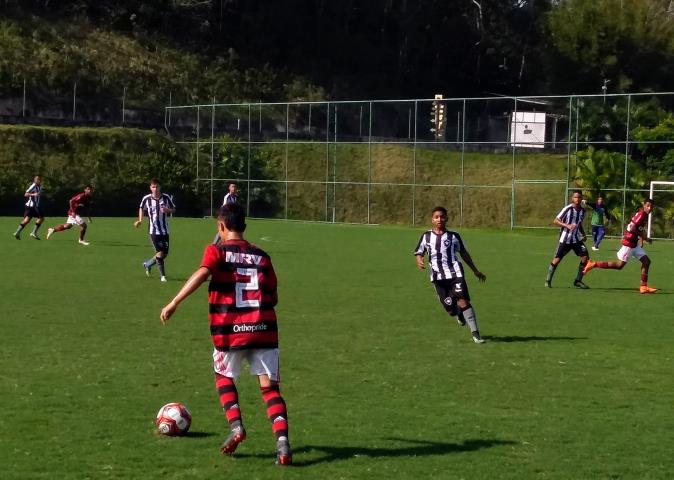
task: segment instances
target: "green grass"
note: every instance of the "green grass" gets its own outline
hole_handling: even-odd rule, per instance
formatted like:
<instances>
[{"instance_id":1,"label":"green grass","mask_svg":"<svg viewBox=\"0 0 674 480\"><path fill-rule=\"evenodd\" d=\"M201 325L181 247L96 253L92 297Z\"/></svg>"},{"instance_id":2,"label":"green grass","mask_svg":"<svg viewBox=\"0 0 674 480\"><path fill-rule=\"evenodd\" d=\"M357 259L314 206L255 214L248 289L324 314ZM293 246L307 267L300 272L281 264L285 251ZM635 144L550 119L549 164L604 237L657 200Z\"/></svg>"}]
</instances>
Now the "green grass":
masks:
<instances>
[{"instance_id":1,"label":"green grass","mask_svg":"<svg viewBox=\"0 0 674 480\"><path fill-rule=\"evenodd\" d=\"M422 229L250 221L248 238L271 252L279 278L279 308L284 395L288 404L296 467L285 469L273 466L273 438L254 379L245 374L240 380L240 399L249 436L234 458L222 458L217 451L226 427L213 386L205 287L186 301L167 327L160 326L159 311L197 266L214 229L210 220L174 219L167 285L145 277L140 262L152 253L145 232L131 228L131 219L95 219L89 232L90 247L76 245L76 231L61 232L48 241L15 240L10 236L19 218L0 218L2 348L0 378L3 411L0 417L0 458L5 478L175 478L317 478L352 479L505 478L510 479L671 478L674 387L672 372L672 262L674 245L662 241L646 248L654 263L650 283L664 290L650 297L637 295L639 268L631 262L623 271L593 271L586 279L591 291L570 289L578 261L572 256L562 261L551 291L541 286L556 240L554 232L461 231L477 266L489 276L485 285L468 278L473 301L487 345L478 345L442 311L425 272L416 271L411 253ZM153 418L160 406L172 400L186 403L194 415L190 436L164 439L153 434ZM612 258L619 242L607 239L596 258Z\"/></svg>"}]
</instances>

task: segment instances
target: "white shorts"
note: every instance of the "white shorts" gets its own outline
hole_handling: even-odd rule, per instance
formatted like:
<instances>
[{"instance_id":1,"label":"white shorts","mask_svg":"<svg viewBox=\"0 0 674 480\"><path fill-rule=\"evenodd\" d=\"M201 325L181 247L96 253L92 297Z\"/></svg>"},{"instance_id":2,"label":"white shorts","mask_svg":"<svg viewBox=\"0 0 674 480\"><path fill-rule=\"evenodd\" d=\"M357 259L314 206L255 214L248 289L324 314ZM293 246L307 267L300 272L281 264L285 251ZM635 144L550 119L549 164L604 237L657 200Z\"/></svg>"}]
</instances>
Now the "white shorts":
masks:
<instances>
[{"instance_id":1,"label":"white shorts","mask_svg":"<svg viewBox=\"0 0 674 480\"><path fill-rule=\"evenodd\" d=\"M647 255L641 246L637 245L637 246L632 248L627 246L622 246L620 250L617 253L617 258L623 262L627 262L632 257L638 260Z\"/></svg>"},{"instance_id":2,"label":"white shorts","mask_svg":"<svg viewBox=\"0 0 674 480\"><path fill-rule=\"evenodd\" d=\"M68 216L66 223L69 224L77 225L81 226L86 225L86 221L79 215L74 216L76 217L70 216Z\"/></svg>"},{"instance_id":3,"label":"white shorts","mask_svg":"<svg viewBox=\"0 0 674 480\"><path fill-rule=\"evenodd\" d=\"M235 379L239 377L241 369L241 364L244 359L248 360L251 375L267 375L273 381L280 382L279 367L279 352L278 348L272 348L270 349L256 349L246 350L220 351L215 348L213 352L214 368L215 372L228 377Z\"/></svg>"}]
</instances>

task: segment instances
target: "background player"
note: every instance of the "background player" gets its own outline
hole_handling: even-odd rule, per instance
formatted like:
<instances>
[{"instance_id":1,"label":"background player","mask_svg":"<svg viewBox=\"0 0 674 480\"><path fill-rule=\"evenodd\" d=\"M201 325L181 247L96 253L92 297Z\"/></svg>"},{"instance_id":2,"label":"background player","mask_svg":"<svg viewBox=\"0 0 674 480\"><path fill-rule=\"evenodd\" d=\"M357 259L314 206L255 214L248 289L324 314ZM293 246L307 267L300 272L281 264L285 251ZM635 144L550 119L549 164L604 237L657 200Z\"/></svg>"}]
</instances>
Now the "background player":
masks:
<instances>
[{"instance_id":1,"label":"background player","mask_svg":"<svg viewBox=\"0 0 674 480\"><path fill-rule=\"evenodd\" d=\"M74 224L80 226L79 243L86 246L90 244L85 239L87 228L87 223L82 217L86 211L90 224L93 221L91 217L91 208L93 189L92 185L87 185L82 192L75 195L69 201L68 217L66 223L48 229L47 240L56 232L60 232L72 228Z\"/></svg>"},{"instance_id":2,"label":"background player","mask_svg":"<svg viewBox=\"0 0 674 480\"><path fill-rule=\"evenodd\" d=\"M587 273L594 268L621 270L631 257L638 259L641 263L641 274L640 293L645 294L655 293L659 289L647 286L649 269L651 261L643 249L643 241L651 243L651 240L647 237L646 228L647 219L651 212L653 207L653 200L649 198L644 202L642 207L636 212L627 226L622 239L622 246L617 253L618 261L599 261L597 262L589 261L583 271ZM638 243L641 238L641 247Z\"/></svg>"},{"instance_id":3,"label":"background player","mask_svg":"<svg viewBox=\"0 0 674 480\"><path fill-rule=\"evenodd\" d=\"M39 207L42 189L41 184L41 177L37 175L33 177L33 181L25 192L24 197L28 199L25 204L24 212L24 216L17 229L14 234L15 239L19 239L22 231L32 218L36 218L35 224L31 233L30 236L36 240L40 240L37 233L44 220L44 217L41 212Z\"/></svg>"},{"instance_id":4,"label":"background player","mask_svg":"<svg viewBox=\"0 0 674 480\"><path fill-rule=\"evenodd\" d=\"M153 246L155 250L155 255L150 259L143 262L143 266L146 272L146 275L150 276L152 265L157 264L160 275L160 279L163 283L167 281L165 274L165 260L169 252L169 239L168 216L174 213L176 209L174 202L170 196L161 192L161 187L157 179L151 179L149 187L151 193L144 196L141 200L138 212L138 219L133 223L136 228L142 223L144 211L146 212L149 220L149 235Z\"/></svg>"},{"instance_id":5,"label":"background player","mask_svg":"<svg viewBox=\"0 0 674 480\"><path fill-rule=\"evenodd\" d=\"M288 436L288 422L286 405L279 388L279 359L277 321L274 308L277 303L277 279L269 255L244 239L245 223L245 213L242 207L234 202L220 207L217 220L218 231L222 241L219 246L207 245L199 270L195 271L172 301L161 310L160 320L165 324L177 309L178 305L210 277L209 294L209 318L214 350L213 354L216 387L220 397L220 401L232 431L220 448L223 454L232 454L247 436L242 422L237 389L234 381L238 378L242 361L246 359L250 365L251 374L257 375L263 399L267 406L267 413L277 440L277 464L290 466L292 458Z\"/></svg>"},{"instance_id":6,"label":"background player","mask_svg":"<svg viewBox=\"0 0 674 480\"><path fill-rule=\"evenodd\" d=\"M555 224L561 227L560 232L558 248L549 266L545 282L546 287L551 288L553 276L558 265L567 253L572 250L580 259L577 275L573 284L576 288L586 289L590 288L582 282L583 272L589 258L589 254L584 243L586 238L582 223L585 212L581 206L582 198L582 192L579 190L574 190L571 199L571 203L564 207L558 214L554 220Z\"/></svg>"},{"instance_id":7,"label":"background player","mask_svg":"<svg viewBox=\"0 0 674 480\"><path fill-rule=\"evenodd\" d=\"M591 223L593 243L592 250L597 251L599 250L599 246L605 235L605 218L608 218L608 212L602 195L599 194L594 203L583 200L582 205L588 207L593 210L591 218Z\"/></svg>"},{"instance_id":8,"label":"background player","mask_svg":"<svg viewBox=\"0 0 674 480\"><path fill-rule=\"evenodd\" d=\"M224 206L229 203L238 203L238 188L236 183L233 182L228 184L228 193L224 196L222 205ZM217 232L213 240L213 244L219 244L220 240L220 236Z\"/></svg>"},{"instance_id":9,"label":"background player","mask_svg":"<svg viewBox=\"0 0 674 480\"><path fill-rule=\"evenodd\" d=\"M486 276L476 268L458 233L445 229L448 218L447 211L444 207L435 207L432 212L432 222L433 228L422 234L414 253L418 269L425 269L424 258L428 253L430 269L430 279L436 290L440 301L447 312L452 316L457 316L459 325L464 326L467 322L471 330L472 338L475 343L484 343L479 331L475 313L470 302L470 298L462 264L457 257L458 252L480 281L486 281Z\"/></svg>"},{"instance_id":10,"label":"background player","mask_svg":"<svg viewBox=\"0 0 674 480\"><path fill-rule=\"evenodd\" d=\"M228 184L228 193L224 196L222 205L225 205L229 203L238 203L238 188L236 183L233 182Z\"/></svg>"}]
</instances>

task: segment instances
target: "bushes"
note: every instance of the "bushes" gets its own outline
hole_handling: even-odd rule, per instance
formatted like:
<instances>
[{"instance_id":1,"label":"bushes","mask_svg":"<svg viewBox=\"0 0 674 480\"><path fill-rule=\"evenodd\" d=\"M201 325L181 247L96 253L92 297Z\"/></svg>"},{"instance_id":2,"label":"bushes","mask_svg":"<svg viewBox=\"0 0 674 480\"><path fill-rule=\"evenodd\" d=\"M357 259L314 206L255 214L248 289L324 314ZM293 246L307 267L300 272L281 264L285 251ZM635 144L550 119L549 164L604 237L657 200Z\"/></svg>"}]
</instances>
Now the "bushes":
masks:
<instances>
[{"instance_id":1,"label":"bushes","mask_svg":"<svg viewBox=\"0 0 674 480\"><path fill-rule=\"evenodd\" d=\"M42 175L44 191L42 203L45 214L52 216L66 215L68 198L91 182L95 189L94 215L127 216L135 214L141 195L148 191L147 185L149 178L156 177L162 182L164 191L174 196L181 215L192 215L200 213L200 200L193 181L195 168L189 155L185 150L157 132L132 129L49 128L22 126L0 126L0 168L3 173L0 179L0 214L20 215L23 194L34 174Z\"/></svg>"}]
</instances>

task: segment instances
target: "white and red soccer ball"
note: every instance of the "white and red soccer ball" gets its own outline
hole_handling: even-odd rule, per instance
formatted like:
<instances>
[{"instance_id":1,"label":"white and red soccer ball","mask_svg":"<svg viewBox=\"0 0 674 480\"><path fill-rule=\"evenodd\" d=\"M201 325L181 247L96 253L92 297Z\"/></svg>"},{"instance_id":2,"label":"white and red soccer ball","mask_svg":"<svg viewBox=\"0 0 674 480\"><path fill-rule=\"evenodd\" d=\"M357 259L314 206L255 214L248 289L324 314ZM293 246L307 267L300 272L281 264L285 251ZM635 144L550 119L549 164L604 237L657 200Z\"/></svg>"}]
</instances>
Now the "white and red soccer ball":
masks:
<instances>
[{"instance_id":1,"label":"white and red soccer ball","mask_svg":"<svg viewBox=\"0 0 674 480\"><path fill-rule=\"evenodd\" d=\"M191 422L191 414L184 404L176 402L165 404L158 412L155 422L159 433L168 436L177 436L186 434L190 428Z\"/></svg>"}]
</instances>

